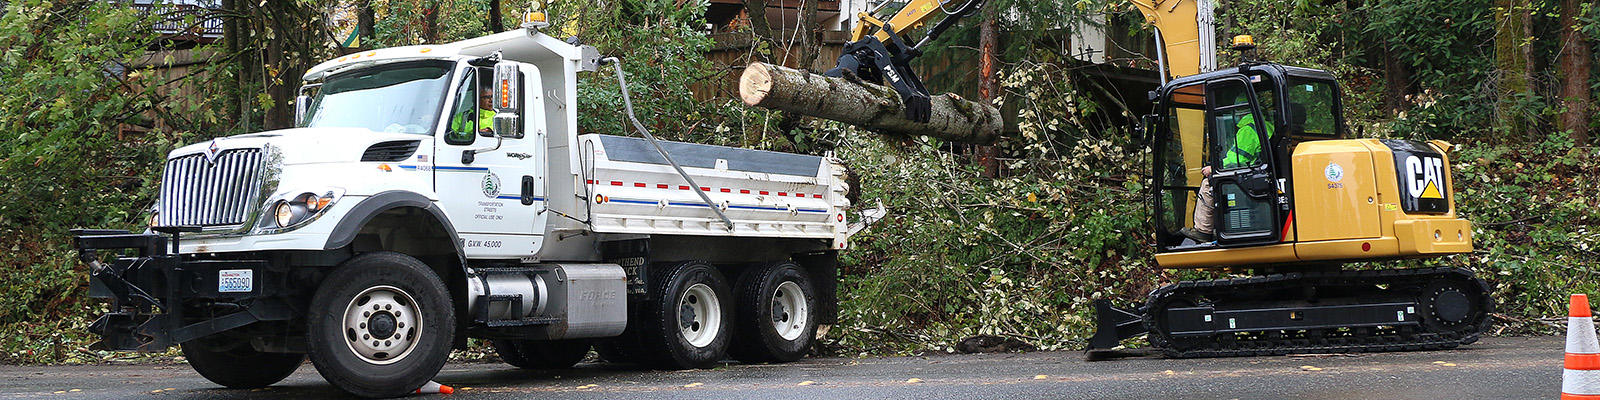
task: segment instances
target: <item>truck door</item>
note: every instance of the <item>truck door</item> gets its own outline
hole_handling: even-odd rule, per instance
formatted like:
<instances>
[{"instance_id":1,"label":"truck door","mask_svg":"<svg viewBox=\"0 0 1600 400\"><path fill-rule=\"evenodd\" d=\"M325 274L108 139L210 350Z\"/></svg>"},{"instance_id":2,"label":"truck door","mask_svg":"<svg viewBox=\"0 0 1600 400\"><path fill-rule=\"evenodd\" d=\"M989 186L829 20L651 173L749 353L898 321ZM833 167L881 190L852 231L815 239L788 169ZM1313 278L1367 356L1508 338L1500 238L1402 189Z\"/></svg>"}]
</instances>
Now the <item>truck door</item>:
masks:
<instances>
[{"instance_id":1,"label":"truck door","mask_svg":"<svg viewBox=\"0 0 1600 400\"><path fill-rule=\"evenodd\" d=\"M1207 113L1206 124L1212 145L1209 163L1215 172L1211 177L1215 210L1215 231L1218 244L1224 247L1250 245L1276 242L1282 237L1277 205L1278 189L1270 140L1273 135L1273 122L1261 109L1257 97L1248 81L1240 77L1209 81L1206 89Z\"/></svg>"},{"instance_id":2,"label":"truck door","mask_svg":"<svg viewBox=\"0 0 1600 400\"><path fill-rule=\"evenodd\" d=\"M525 104L539 104L540 82L534 66L504 61L497 67L480 67L462 63L445 120L434 155L435 188L442 206L462 240L462 246L468 258L515 258L532 256L542 244L545 199L543 173L544 160L542 119L537 107L521 107ZM508 135L497 135L493 122L497 115L517 117L518 132ZM498 75L512 79L497 79L496 68L509 69Z\"/></svg>"}]
</instances>

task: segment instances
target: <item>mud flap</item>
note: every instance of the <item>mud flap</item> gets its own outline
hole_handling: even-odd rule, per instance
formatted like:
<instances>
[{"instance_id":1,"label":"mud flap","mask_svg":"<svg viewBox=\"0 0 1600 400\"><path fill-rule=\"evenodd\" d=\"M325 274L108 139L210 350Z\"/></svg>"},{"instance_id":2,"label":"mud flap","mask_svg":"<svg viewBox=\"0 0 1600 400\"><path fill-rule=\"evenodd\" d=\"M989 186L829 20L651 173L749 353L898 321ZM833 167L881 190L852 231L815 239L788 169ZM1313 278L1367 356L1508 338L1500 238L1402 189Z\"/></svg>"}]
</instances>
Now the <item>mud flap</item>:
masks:
<instances>
[{"instance_id":1,"label":"mud flap","mask_svg":"<svg viewBox=\"0 0 1600 400\"><path fill-rule=\"evenodd\" d=\"M1096 334L1090 338L1086 352L1086 358L1090 361L1095 361L1119 357L1121 354L1114 350L1122 339L1134 337L1147 332L1144 326L1142 314L1134 310L1123 309L1112 306L1110 300L1100 299L1095 301L1096 321Z\"/></svg>"}]
</instances>

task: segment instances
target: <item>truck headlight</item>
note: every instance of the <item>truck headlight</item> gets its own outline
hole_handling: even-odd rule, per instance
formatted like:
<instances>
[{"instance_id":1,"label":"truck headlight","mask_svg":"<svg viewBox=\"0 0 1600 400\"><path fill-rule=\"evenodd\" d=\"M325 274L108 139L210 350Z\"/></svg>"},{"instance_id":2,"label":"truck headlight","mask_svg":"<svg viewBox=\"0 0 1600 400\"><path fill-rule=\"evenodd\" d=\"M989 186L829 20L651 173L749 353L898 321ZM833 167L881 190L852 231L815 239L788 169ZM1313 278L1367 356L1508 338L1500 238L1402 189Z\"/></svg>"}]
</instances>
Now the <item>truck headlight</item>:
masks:
<instances>
[{"instance_id":1,"label":"truck headlight","mask_svg":"<svg viewBox=\"0 0 1600 400\"><path fill-rule=\"evenodd\" d=\"M343 194L343 188L334 188L330 190L323 191L319 194L315 192L302 192L291 196L292 192L285 193L273 197L280 199L270 203L270 207L267 211L271 219L262 223L260 227L275 232L293 228L304 224L326 212Z\"/></svg>"},{"instance_id":2,"label":"truck headlight","mask_svg":"<svg viewBox=\"0 0 1600 400\"><path fill-rule=\"evenodd\" d=\"M279 201L274 208L274 217L278 227L284 227L289 226L296 222L294 208L296 207L288 201ZM305 213L299 213L303 215Z\"/></svg>"}]
</instances>

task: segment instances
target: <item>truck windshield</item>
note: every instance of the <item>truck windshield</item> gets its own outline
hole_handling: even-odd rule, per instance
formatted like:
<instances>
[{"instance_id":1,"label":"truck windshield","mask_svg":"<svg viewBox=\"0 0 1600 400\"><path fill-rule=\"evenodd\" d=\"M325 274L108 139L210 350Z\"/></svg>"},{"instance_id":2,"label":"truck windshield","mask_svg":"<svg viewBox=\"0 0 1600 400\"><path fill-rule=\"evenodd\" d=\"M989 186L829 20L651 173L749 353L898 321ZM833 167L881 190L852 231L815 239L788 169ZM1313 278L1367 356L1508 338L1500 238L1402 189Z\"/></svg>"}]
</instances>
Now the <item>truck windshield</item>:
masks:
<instances>
[{"instance_id":1,"label":"truck windshield","mask_svg":"<svg viewBox=\"0 0 1600 400\"><path fill-rule=\"evenodd\" d=\"M430 134L435 126L449 80L450 64L443 62L409 62L367 68L333 75L321 86L309 105L306 127L364 128L375 131L422 134Z\"/></svg>"}]
</instances>

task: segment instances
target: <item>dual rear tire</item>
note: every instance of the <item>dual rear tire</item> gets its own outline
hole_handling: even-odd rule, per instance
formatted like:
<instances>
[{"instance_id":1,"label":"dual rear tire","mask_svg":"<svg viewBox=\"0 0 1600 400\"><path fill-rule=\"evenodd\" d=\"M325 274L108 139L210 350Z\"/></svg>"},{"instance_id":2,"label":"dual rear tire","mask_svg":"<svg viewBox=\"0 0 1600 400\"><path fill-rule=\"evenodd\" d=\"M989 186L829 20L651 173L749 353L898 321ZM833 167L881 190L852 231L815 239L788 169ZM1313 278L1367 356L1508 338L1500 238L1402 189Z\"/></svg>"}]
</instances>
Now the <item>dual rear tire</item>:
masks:
<instances>
[{"instance_id":1,"label":"dual rear tire","mask_svg":"<svg viewBox=\"0 0 1600 400\"><path fill-rule=\"evenodd\" d=\"M731 286L718 268L704 262L690 261L669 266L659 271L652 299L637 308L627 332L600 345L599 352L606 361L620 363L639 363L663 369L709 368L729 356L746 363L795 361L809 352L816 330L815 299L809 278L804 269L791 262L770 263L744 270L735 284Z\"/></svg>"},{"instance_id":2,"label":"dual rear tire","mask_svg":"<svg viewBox=\"0 0 1600 400\"><path fill-rule=\"evenodd\" d=\"M800 359L809 352L817 326L815 295L809 276L803 268L792 262L769 263L742 273L737 287L738 305L736 321L737 334L734 346L729 351L736 360L748 363L773 362L790 362Z\"/></svg>"}]
</instances>

